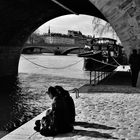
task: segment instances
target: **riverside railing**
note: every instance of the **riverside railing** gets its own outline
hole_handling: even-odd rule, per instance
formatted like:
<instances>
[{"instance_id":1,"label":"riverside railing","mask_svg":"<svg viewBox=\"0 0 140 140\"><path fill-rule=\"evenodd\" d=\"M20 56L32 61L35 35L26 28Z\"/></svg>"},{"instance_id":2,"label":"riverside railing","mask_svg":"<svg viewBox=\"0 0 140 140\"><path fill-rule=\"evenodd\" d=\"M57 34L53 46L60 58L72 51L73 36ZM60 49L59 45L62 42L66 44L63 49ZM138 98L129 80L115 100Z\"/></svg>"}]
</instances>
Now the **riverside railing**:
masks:
<instances>
[{"instance_id":1,"label":"riverside railing","mask_svg":"<svg viewBox=\"0 0 140 140\"><path fill-rule=\"evenodd\" d=\"M92 79L92 73L93 71L90 71L90 85L96 85L102 80L111 74L113 72L104 72L94 71L94 75L94 79Z\"/></svg>"},{"instance_id":2,"label":"riverside railing","mask_svg":"<svg viewBox=\"0 0 140 140\"><path fill-rule=\"evenodd\" d=\"M115 71L113 70L117 68L117 65L113 65L108 63L105 63L95 59L91 58L92 59L94 60L95 64L94 66L89 69L90 75L90 85L96 85L100 82L105 78L110 75ZM94 71L94 77L92 80L92 74ZM99 67L97 67L98 64ZM100 62L100 66L99 64Z\"/></svg>"},{"instance_id":3,"label":"riverside railing","mask_svg":"<svg viewBox=\"0 0 140 140\"><path fill-rule=\"evenodd\" d=\"M91 86L93 81L93 85L96 85L97 84L102 80L113 73L115 71L113 70L117 68L117 65L114 65L106 63L102 63L102 66L94 68L92 66L90 70L89 69L90 75L90 84ZM69 90L70 93L75 93L75 97L78 98L80 97L79 92L80 91L76 88ZM101 63L102 62L95 59L91 58L92 59L96 62L94 63L99 62ZM92 79L92 72L94 72L94 79Z\"/></svg>"}]
</instances>

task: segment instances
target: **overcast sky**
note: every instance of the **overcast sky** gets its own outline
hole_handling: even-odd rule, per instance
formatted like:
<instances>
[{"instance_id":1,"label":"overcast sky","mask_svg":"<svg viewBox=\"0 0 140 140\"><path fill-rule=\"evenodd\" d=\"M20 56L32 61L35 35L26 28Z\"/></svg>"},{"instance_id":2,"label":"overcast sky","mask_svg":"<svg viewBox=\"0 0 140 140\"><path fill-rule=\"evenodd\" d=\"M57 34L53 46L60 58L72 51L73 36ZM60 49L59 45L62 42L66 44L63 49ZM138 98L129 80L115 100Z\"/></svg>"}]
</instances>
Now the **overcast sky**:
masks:
<instances>
[{"instance_id":1,"label":"overcast sky","mask_svg":"<svg viewBox=\"0 0 140 140\"><path fill-rule=\"evenodd\" d=\"M54 33L58 33L67 34L69 29L70 30L81 31L83 35L89 35L94 36L95 34L95 37L99 37L99 35L98 35L94 33L93 34L92 22L93 18L92 16L84 15L78 15L70 14L72 15L67 15L59 17L58 17L47 22L38 28L37 31L38 32L41 34L46 33L48 33L48 30L50 26L50 31ZM105 33L107 34L103 34L102 37L106 37L113 38L111 33ZM102 24L105 24L106 22L102 20ZM117 40L120 42L118 39Z\"/></svg>"},{"instance_id":2,"label":"overcast sky","mask_svg":"<svg viewBox=\"0 0 140 140\"><path fill-rule=\"evenodd\" d=\"M47 33L48 31L49 25L50 27L51 32L60 33L68 34L67 33L68 30L73 30L80 31L83 33L81 34L88 35L93 35L92 25L92 21L93 17L92 16L82 15L65 15L67 16L62 16L51 20L47 22L38 28L39 33Z\"/></svg>"}]
</instances>

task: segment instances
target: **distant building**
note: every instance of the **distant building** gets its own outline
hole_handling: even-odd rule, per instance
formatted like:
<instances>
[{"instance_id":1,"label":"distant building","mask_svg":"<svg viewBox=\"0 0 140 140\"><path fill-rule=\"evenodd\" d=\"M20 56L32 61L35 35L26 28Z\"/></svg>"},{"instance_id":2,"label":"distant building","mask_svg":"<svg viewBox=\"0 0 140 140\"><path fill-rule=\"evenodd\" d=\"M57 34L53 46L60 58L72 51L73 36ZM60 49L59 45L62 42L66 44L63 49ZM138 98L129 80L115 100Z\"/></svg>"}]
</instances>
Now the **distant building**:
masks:
<instances>
[{"instance_id":1,"label":"distant building","mask_svg":"<svg viewBox=\"0 0 140 140\"><path fill-rule=\"evenodd\" d=\"M91 36L87 36L83 35L82 34L80 31L68 30L68 34L55 33L51 33L50 28L49 26L48 31L48 33L42 35L38 35L37 33L37 35L33 33L28 39L26 43L29 44L39 44L41 41L41 46L42 44L46 45L44 44L57 45L55 44L60 45L82 45L82 46L88 41L86 40L90 40L92 38Z\"/></svg>"},{"instance_id":2,"label":"distant building","mask_svg":"<svg viewBox=\"0 0 140 140\"><path fill-rule=\"evenodd\" d=\"M82 33L80 31L68 30L68 36L73 37L82 37Z\"/></svg>"},{"instance_id":3,"label":"distant building","mask_svg":"<svg viewBox=\"0 0 140 140\"><path fill-rule=\"evenodd\" d=\"M30 35L28 39L26 42L26 44L43 44L44 42L43 38L38 34L34 33L32 35L31 33L31 37Z\"/></svg>"},{"instance_id":4,"label":"distant building","mask_svg":"<svg viewBox=\"0 0 140 140\"><path fill-rule=\"evenodd\" d=\"M75 44L75 40L76 39L67 37L55 36L43 36L44 42L47 44L65 44L69 45L67 44L74 45Z\"/></svg>"}]
</instances>

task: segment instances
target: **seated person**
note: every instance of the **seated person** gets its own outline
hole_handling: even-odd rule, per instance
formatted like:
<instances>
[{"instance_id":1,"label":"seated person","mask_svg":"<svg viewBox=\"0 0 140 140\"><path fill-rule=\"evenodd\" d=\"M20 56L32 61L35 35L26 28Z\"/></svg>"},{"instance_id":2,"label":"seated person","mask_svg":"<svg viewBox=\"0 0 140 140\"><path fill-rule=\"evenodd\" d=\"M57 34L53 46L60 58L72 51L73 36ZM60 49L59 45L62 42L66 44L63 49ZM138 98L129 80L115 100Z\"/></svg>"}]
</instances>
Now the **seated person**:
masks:
<instances>
[{"instance_id":1,"label":"seated person","mask_svg":"<svg viewBox=\"0 0 140 140\"><path fill-rule=\"evenodd\" d=\"M69 120L70 124L74 125L75 121L75 114L76 116L75 109L75 105L73 100L68 91L63 88L63 87L56 85L55 87L58 92L64 99L66 103L68 108L67 108L69 116L68 114L69 118Z\"/></svg>"},{"instance_id":2,"label":"seated person","mask_svg":"<svg viewBox=\"0 0 140 140\"><path fill-rule=\"evenodd\" d=\"M35 130L40 132L43 135L48 136L52 136L62 133L71 132L73 130L73 126L69 124L68 118L67 107L65 102L63 98L59 95L54 87L49 87L47 94L49 95L49 96L53 101L52 105L52 109L47 112L46 115L47 116L44 116L41 120L37 120L35 124L37 125L34 128Z\"/></svg>"}]
</instances>

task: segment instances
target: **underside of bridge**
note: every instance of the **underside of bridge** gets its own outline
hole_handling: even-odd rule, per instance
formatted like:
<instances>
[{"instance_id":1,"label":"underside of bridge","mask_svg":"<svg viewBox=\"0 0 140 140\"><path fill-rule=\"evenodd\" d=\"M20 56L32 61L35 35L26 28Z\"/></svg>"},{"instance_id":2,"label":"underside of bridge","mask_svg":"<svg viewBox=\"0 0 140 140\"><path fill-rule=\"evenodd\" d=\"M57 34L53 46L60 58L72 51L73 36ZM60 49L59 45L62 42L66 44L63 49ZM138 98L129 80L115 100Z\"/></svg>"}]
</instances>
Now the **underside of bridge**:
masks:
<instances>
[{"instance_id":1,"label":"underside of bridge","mask_svg":"<svg viewBox=\"0 0 140 140\"><path fill-rule=\"evenodd\" d=\"M84 14L94 16L100 18L109 22L115 30L120 38L126 50L130 50L130 48L139 47L139 40L140 12L140 4L139 0L106 0L102 1L96 0L0 0L0 16L1 20L0 25L0 54L1 52L0 59L0 63L1 67L0 72L0 77L4 76L13 75L18 75L18 65L22 47L24 43L33 31L34 31L40 26L46 22L56 17L69 14Z\"/></svg>"}]
</instances>

